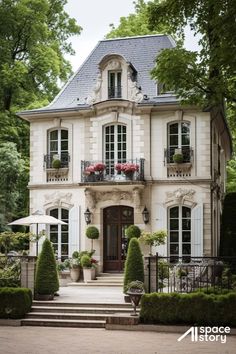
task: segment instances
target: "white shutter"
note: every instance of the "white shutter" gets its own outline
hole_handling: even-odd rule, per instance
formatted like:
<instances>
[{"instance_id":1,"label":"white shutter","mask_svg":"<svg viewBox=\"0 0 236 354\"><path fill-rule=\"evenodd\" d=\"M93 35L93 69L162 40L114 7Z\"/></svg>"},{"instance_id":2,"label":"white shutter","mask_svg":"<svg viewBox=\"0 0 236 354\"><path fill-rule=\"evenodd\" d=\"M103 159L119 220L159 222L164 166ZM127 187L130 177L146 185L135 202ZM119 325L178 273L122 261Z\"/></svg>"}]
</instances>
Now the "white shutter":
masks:
<instances>
[{"instance_id":1,"label":"white shutter","mask_svg":"<svg viewBox=\"0 0 236 354\"><path fill-rule=\"evenodd\" d=\"M157 204L156 203L154 212L155 214L155 223L153 231L166 230L167 230L167 210L161 204ZM155 251L158 252L159 255L163 256L167 256L167 241L166 239L166 244L158 246L157 246Z\"/></svg>"},{"instance_id":2,"label":"white shutter","mask_svg":"<svg viewBox=\"0 0 236 354\"><path fill-rule=\"evenodd\" d=\"M194 257L202 257L203 255L203 204L198 205L192 209L191 218L191 256Z\"/></svg>"},{"instance_id":3,"label":"white shutter","mask_svg":"<svg viewBox=\"0 0 236 354\"><path fill-rule=\"evenodd\" d=\"M74 251L79 251L80 249L80 207L73 207L69 212L69 256L71 257Z\"/></svg>"}]
</instances>

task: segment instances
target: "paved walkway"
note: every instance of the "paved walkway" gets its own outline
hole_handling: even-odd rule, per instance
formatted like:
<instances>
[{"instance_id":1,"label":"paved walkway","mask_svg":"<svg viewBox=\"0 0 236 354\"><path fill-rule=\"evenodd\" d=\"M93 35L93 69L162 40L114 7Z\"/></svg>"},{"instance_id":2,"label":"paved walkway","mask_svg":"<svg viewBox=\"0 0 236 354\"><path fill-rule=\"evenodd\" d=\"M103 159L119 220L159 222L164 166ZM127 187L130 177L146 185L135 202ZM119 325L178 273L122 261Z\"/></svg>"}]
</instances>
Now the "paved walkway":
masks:
<instances>
[{"instance_id":1,"label":"paved walkway","mask_svg":"<svg viewBox=\"0 0 236 354\"><path fill-rule=\"evenodd\" d=\"M86 286L69 286L67 287L61 287L59 291L59 297L55 297L55 301L59 302L84 303L124 303L123 287L110 287L92 286L94 287Z\"/></svg>"},{"instance_id":2,"label":"paved walkway","mask_svg":"<svg viewBox=\"0 0 236 354\"><path fill-rule=\"evenodd\" d=\"M226 344L221 344L214 342L191 343L189 337L180 342L177 342L178 334L167 333L143 332L113 331L109 331L101 329L48 328L44 327L0 327L0 354L92 354L96 353L103 354L184 354L234 354L236 346L236 336L228 336Z\"/></svg>"}]
</instances>

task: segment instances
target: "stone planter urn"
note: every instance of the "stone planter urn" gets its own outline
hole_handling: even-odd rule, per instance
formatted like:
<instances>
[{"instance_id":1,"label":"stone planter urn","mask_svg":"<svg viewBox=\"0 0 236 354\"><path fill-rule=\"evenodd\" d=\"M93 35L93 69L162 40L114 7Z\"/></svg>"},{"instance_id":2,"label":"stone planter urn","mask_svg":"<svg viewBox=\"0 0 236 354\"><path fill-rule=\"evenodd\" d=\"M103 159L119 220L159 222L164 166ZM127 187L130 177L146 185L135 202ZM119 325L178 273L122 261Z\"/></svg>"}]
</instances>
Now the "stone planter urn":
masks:
<instances>
[{"instance_id":1,"label":"stone planter urn","mask_svg":"<svg viewBox=\"0 0 236 354\"><path fill-rule=\"evenodd\" d=\"M96 272L95 268L91 267L93 268L83 268L83 270L84 282L87 283L87 282L95 279L95 272Z\"/></svg>"},{"instance_id":2,"label":"stone planter urn","mask_svg":"<svg viewBox=\"0 0 236 354\"><path fill-rule=\"evenodd\" d=\"M79 280L80 276L80 267L72 267L70 270L70 275L71 279L73 282L77 282Z\"/></svg>"}]
</instances>

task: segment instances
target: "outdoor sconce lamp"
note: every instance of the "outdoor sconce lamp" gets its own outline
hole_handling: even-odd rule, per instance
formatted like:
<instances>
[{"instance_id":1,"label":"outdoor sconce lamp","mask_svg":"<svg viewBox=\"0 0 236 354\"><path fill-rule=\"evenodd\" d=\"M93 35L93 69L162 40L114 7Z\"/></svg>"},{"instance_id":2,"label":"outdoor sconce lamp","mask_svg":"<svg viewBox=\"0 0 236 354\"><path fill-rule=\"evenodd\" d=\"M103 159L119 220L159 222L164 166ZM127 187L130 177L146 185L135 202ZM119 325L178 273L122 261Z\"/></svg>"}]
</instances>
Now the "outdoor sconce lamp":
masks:
<instances>
[{"instance_id":1,"label":"outdoor sconce lamp","mask_svg":"<svg viewBox=\"0 0 236 354\"><path fill-rule=\"evenodd\" d=\"M149 215L150 217L148 209L147 210L146 205L144 209L142 212L143 220L146 225L149 221Z\"/></svg>"},{"instance_id":2,"label":"outdoor sconce lamp","mask_svg":"<svg viewBox=\"0 0 236 354\"><path fill-rule=\"evenodd\" d=\"M85 220L87 225L91 223L91 216L92 214L88 207L87 208L85 212L84 211Z\"/></svg>"}]
</instances>

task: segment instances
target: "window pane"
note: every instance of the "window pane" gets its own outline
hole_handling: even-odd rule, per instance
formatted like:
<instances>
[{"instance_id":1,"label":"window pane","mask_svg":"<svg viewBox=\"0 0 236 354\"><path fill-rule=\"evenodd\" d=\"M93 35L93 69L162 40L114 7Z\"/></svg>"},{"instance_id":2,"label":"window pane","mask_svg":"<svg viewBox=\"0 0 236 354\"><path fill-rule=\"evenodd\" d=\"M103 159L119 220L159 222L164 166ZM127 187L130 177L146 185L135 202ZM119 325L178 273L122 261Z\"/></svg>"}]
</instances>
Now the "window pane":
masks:
<instances>
[{"instance_id":1,"label":"window pane","mask_svg":"<svg viewBox=\"0 0 236 354\"><path fill-rule=\"evenodd\" d=\"M190 218L191 216L191 209L187 207L182 207L182 217L185 218Z\"/></svg>"},{"instance_id":2,"label":"window pane","mask_svg":"<svg viewBox=\"0 0 236 354\"><path fill-rule=\"evenodd\" d=\"M56 234L52 233L51 235L50 233L50 241L53 243L58 243L58 234Z\"/></svg>"},{"instance_id":3,"label":"window pane","mask_svg":"<svg viewBox=\"0 0 236 354\"><path fill-rule=\"evenodd\" d=\"M61 247L61 254L64 255L68 255L68 245L64 244L62 244Z\"/></svg>"},{"instance_id":4,"label":"window pane","mask_svg":"<svg viewBox=\"0 0 236 354\"><path fill-rule=\"evenodd\" d=\"M174 146L178 147L178 135L170 135L170 146Z\"/></svg>"},{"instance_id":5,"label":"window pane","mask_svg":"<svg viewBox=\"0 0 236 354\"><path fill-rule=\"evenodd\" d=\"M68 243L68 233L62 233L61 238L61 242L64 243Z\"/></svg>"},{"instance_id":6,"label":"window pane","mask_svg":"<svg viewBox=\"0 0 236 354\"><path fill-rule=\"evenodd\" d=\"M68 131L66 130L61 130L61 139L66 140L68 140Z\"/></svg>"},{"instance_id":7,"label":"window pane","mask_svg":"<svg viewBox=\"0 0 236 354\"><path fill-rule=\"evenodd\" d=\"M183 244L182 247L182 253L183 255L190 254L191 254L191 245L189 244Z\"/></svg>"},{"instance_id":8,"label":"window pane","mask_svg":"<svg viewBox=\"0 0 236 354\"><path fill-rule=\"evenodd\" d=\"M58 140L58 130L53 130L55 131L51 131L50 134L50 140Z\"/></svg>"},{"instance_id":9,"label":"window pane","mask_svg":"<svg viewBox=\"0 0 236 354\"><path fill-rule=\"evenodd\" d=\"M61 211L61 215L63 220L68 219L69 213L70 212L66 209L62 209Z\"/></svg>"},{"instance_id":10,"label":"window pane","mask_svg":"<svg viewBox=\"0 0 236 354\"><path fill-rule=\"evenodd\" d=\"M170 232L170 242L178 242L179 240L179 233L177 232Z\"/></svg>"},{"instance_id":11,"label":"window pane","mask_svg":"<svg viewBox=\"0 0 236 354\"><path fill-rule=\"evenodd\" d=\"M190 131L189 127L189 123L182 123L181 132L182 133L189 133L189 129Z\"/></svg>"},{"instance_id":12,"label":"window pane","mask_svg":"<svg viewBox=\"0 0 236 354\"><path fill-rule=\"evenodd\" d=\"M175 124L171 124L169 127L169 133L172 134L178 134L178 123L173 123Z\"/></svg>"},{"instance_id":13,"label":"window pane","mask_svg":"<svg viewBox=\"0 0 236 354\"><path fill-rule=\"evenodd\" d=\"M177 219L170 219L170 230L179 230L179 220Z\"/></svg>"},{"instance_id":14,"label":"window pane","mask_svg":"<svg viewBox=\"0 0 236 354\"><path fill-rule=\"evenodd\" d=\"M191 233L187 231L184 231L182 234L182 241L185 242L191 242Z\"/></svg>"},{"instance_id":15,"label":"window pane","mask_svg":"<svg viewBox=\"0 0 236 354\"><path fill-rule=\"evenodd\" d=\"M190 139L189 135L182 135L182 145L190 145Z\"/></svg>"},{"instance_id":16,"label":"window pane","mask_svg":"<svg viewBox=\"0 0 236 354\"><path fill-rule=\"evenodd\" d=\"M57 232L58 230L58 225L50 225L50 232Z\"/></svg>"},{"instance_id":17,"label":"window pane","mask_svg":"<svg viewBox=\"0 0 236 354\"><path fill-rule=\"evenodd\" d=\"M50 211L50 215L56 218L58 218L58 209L54 209Z\"/></svg>"},{"instance_id":18,"label":"window pane","mask_svg":"<svg viewBox=\"0 0 236 354\"><path fill-rule=\"evenodd\" d=\"M179 207L173 207L175 208L171 208L170 211L170 218L178 218L179 216Z\"/></svg>"},{"instance_id":19,"label":"window pane","mask_svg":"<svg viewBox=\"0 0 236 354\"><path fill-rule=\"evenodd\" d=\"M64 151L68 151L68 141L61 141L61 150Z\"/></svg>"},{"instance_id":20,"label":"window pane","mask_svg":"<svg viewBox=\"0 0 236 354\"><path fill-rule=\"evenodd\" d=\"M179 245L177 244L170 244L170 254L174 254L178 255L179 253Z\"/></svg>"},{"instance_id":21,"label":"window pane","mask_svg":"<svg viewBox=\"0 0 236 354\"><path fill-rule=\"evenodd\" d=\"M51 141L50 144L50 152L58 152L58 142L56 141Z\"/></svg>"},{"instance_id":22,"label":"window pane","mask_svg":"<svg viewBox=\"0 0 236 354\"><path fill-rule=\"evenodd\" d=\"M183 219L182 222L182 229L185 230L191 230L191 219Z\"/></svg>"}]
</instances>

